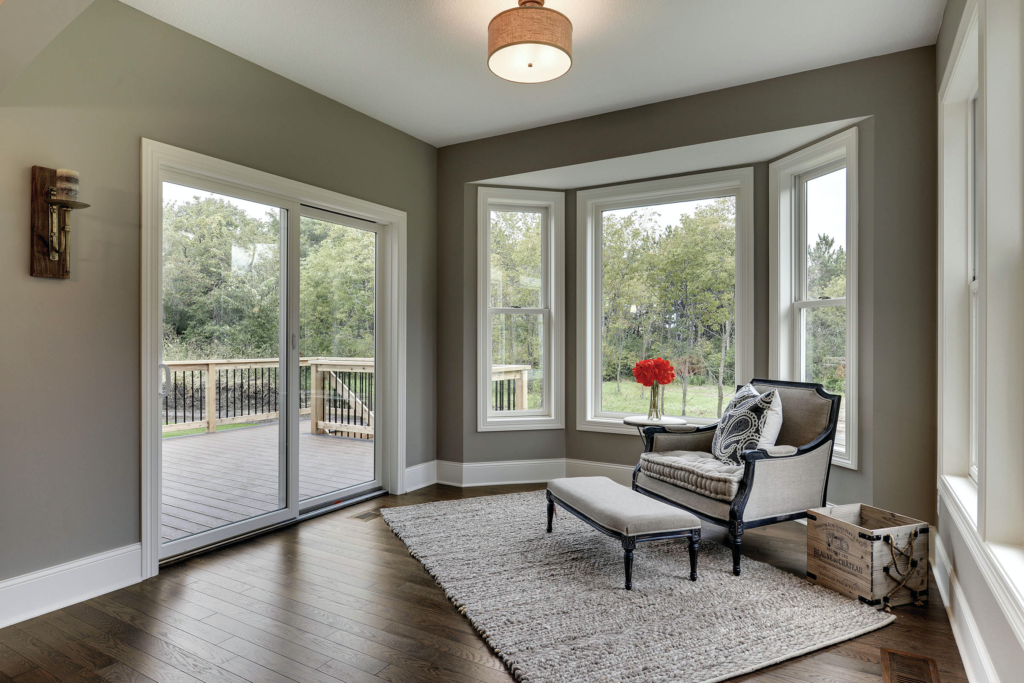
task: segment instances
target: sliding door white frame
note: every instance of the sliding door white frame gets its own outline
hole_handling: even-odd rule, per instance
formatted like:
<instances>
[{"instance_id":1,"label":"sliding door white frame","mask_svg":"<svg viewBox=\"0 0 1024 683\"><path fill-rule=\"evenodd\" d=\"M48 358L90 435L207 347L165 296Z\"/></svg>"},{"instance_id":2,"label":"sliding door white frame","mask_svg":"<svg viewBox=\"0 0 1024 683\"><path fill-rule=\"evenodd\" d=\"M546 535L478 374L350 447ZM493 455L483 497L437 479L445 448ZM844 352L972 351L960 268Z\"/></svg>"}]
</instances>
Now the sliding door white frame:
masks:
<instances>
[{"instance_id":1,"label":"sliding door white frame","mask_svg":"<svg viewBox=\"0 0 1024 683\"><path fill-rule=\"evenodd\" d=\"M161 495L160 464L161 430L158 416L160 407L158 364L161 352L162 181L167 177L186 176L201 180L206 187L231 186L233 195L242 192L288 209L288 266L297 274L299 217L309 206L374 223L378 237L377 378L382 395L375 414L376 447L381 455L381 484L391 493L403 493L406 452L406 309L407 213L143 138L142 142L141 352L141 473L142 573L144 578L157 575L160 556L160 517ZM298 516L298 458L291 458L286 508L273 514L284 520ZM290 277L287 292L287 330L298 331L298 298L297 277ZM244 524L259 528L276 522L266 516L238 524L238 533L245 533ZM297 373L286 374L288 396L297 396L298 380ZM284 338L289 362L298 353L296 340ZM285 427L291 453L298 454L297 435Z\"/></svg>"}]
</instances>

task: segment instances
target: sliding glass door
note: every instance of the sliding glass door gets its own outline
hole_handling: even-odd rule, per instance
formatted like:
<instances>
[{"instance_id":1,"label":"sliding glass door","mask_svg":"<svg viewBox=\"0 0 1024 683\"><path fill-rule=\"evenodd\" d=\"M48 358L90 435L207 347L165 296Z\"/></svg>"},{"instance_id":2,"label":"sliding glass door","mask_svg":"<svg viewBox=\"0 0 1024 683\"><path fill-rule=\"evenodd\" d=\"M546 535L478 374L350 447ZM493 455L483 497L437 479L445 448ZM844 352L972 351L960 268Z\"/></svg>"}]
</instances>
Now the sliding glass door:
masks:
<instances>
[{"instance_id":1,"label":"sliding glass door","mask_svg":"<svg viewBox=\"0 0 1024 683\"><path fill-rule=\"evenodd\" d=\"M313 508L379 487L381 478L374 437L377 258L374 225L214 181L167 173L162 180L162 210L160 408L161 558L173 556L293 519Z\"/></svg>"},{"instance_id":2,"label":"sliding glass door","mask_svg":"<svg viewBox=\"0 0 1024 683\"><path fill-rule=\"evenodd\" d=\"M299 332L301 399L298 446L300 457L300 500L303 507L330 502L340 496L378 486L380 468L374 439L377 384L375 379L377 236L372 223L303 206L300 223Z\"/></svg>"}]
</instances>

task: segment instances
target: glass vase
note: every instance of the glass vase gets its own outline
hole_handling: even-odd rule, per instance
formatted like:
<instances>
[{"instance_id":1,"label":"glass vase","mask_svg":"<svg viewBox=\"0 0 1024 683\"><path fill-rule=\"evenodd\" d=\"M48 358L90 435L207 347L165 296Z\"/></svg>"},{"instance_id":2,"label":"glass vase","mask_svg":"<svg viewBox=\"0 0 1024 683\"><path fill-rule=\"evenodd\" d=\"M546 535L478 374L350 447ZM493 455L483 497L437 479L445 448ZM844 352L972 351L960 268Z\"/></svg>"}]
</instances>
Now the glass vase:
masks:
<instances>
[{"instance_id":1,"label":"glass vase","mask_svg":"<svg viewBox=\"0 0 1024 683\"><path fill-rule=\"evenodd\" d=\"M650 400L648 416L648 420L662 420L661 387L658 382L654 382L650 389Z\"/></svg>"}]
</instances>

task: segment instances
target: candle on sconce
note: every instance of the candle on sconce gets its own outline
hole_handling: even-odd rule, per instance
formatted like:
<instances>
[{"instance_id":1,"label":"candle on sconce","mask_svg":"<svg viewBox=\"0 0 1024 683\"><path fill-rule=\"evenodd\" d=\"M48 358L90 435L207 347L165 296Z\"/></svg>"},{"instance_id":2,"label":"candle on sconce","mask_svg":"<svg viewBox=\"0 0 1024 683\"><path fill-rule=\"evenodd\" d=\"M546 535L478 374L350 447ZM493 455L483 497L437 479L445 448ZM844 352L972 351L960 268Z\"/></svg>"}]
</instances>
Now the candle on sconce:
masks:
<instances>
[{"instance_id":1,"label":"candle on sconce","mask_svg":"<svg viewBox=\"0 0 1024 683\"><path fill-rule=\"evenodd\" d=\"M57 198L62 199L77 201L79 193L79 184L80 180L78 172L70 169L56 169L56 175L55 188Z\"/></svg>"}]
</instances>

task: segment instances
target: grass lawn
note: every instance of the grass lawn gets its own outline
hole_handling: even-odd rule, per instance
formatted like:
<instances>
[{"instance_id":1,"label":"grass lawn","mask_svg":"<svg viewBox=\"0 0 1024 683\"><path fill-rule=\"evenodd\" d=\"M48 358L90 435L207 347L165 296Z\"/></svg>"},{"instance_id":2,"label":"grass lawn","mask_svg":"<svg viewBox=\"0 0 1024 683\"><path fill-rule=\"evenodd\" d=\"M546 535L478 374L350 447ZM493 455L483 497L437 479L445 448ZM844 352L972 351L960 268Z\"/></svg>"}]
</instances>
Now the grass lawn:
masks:
<instances>
[{"instance_id":1,"label":"grass lawn","mask_svg":"<svg viewBox=\"0 0 1024 683\"><path fill-rule=\"evenodd\" d=\"M174 432L169 432L162 434L163 438L201 434L206 433L205 427ZM236 424L220 425L216 427L216 431L224 431L246 427L254 426L258 423L240 423Z\"/></svg>"},{"instance_id":2,"label":"grass lawn","mask_svg":"<svg viewBox=\"0 0 1024 683\"><path fill-rule=\"evenodd\" d=\"M647 414L649 404L649 390L634 381L624 379L617 388L615 381L604 381L602 389L602 409L607 411ZM718 401L717 386L696 386L690 385L687 392L687 408L685 414L691 417L718 418ZM666 415L677 416L683 415L682 406L682 386L678 381L662 389L665 393L664 410ZM731 385L725 388L723 399L723 410L735 392ZM643 396L640 389L644 389Z\"/></svg>"}]
</instances>

